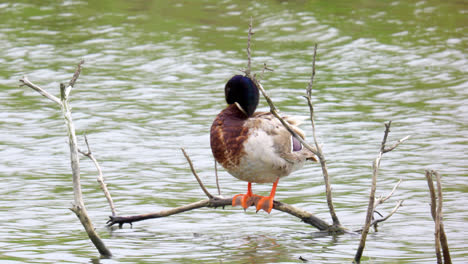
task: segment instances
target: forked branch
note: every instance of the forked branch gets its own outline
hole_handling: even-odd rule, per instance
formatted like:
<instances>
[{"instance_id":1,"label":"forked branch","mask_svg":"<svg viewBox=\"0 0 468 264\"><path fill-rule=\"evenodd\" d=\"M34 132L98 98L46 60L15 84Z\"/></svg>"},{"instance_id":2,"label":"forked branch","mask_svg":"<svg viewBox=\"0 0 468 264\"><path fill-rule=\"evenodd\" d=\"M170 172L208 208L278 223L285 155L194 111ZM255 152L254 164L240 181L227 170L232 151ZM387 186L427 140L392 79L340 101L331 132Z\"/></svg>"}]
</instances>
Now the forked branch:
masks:
<instances>
[{"instance_id":1,"label":"forked branch","mask_svg":"<svg viewBox=\"0 0 468 264\"><path fill-rule=\"evenodd\" d=\"M425 174L429 189L431 200L431 214L433 219L435 223L435 247L437 262L438 264L441 263L451 264L451 258L449 250L447 238L445 232L443 223L442 202L443 199L442 194L442 188L441 183L440 176L438 172L433 170L426 170ZM437 183L437 195L434 187L433 180L434 175ZM443 259L443 263L442 260L441 249L442 247Z\"/></svg>"},{"instance_id":2,"label":"forked branch","mask_svg":"<svg viewBox=\"0 0 468 264\"><path fill-rule=\"evenodd\" d=\"M129 216L111 216L107 223L109 227L118 224L120 228L126 223L131 224L135 222L151 219L165 217L172 215L177 214L196 209L205 208L213 208L231 206L232 204L232 198L224 198L211 195L202 182L194 168L189 156L183 148L182 151L190 166L191 171L199 184L200 187L208 197L208 199L185 205L178 207L151 213ZM274 201L273 205L273 209L287 213L298 218L302 221L316 228L321 231L334 232L347 232L347 230L343 228L339 229L339 230L330 225L326 222L315 216L311 213L288 204L277 201Z\"/></svg>"},{"instance_id":3,"label":"forked branch","mask_svg":"<svg viewBox=\"0 0 468 264\"><path fill-rule=\"evenodd\" d=\"M380 147L380 151L373 163L372 168L373 168L372 181L371 189L369 197L369 203L365 223L362 229L360 243L354 259L354 263L359 263L362 256L363 251L365 247L366 239L371 225L375 225L379 222L385 221L387 219L400 207L403 201L399 201L395 207L392 211L388 216L378 220L372 222L376 206L389 198L380 199L376 203L375 196L377 178L380 166L380 162L382 157L384 153L388 152L396 148L399 144L403 142L409 138L409 136L405 137L401 139L395 144L391 147L387 149L386 146L387 138L390 131L391 121L387 122L389 123L385 123L385 130L382 142ZM394 191L399 184L399 182L393 189L391 193L388 197L392 195Z\"/></svg>"},{"instance_id":4,"label":"forked branch","mask_svg":"<svg viewBox=\"0 0 468 264\"><path fill-rule=\"evenodd\" d=\"M96 232L94 227L87 213L82 194L80 180L80 172L78 150L76 136L69 103L69 95L74 85L80 74L83 61L81 61L68 85L60 84L61 98L60 100L43 89L29 81L26 77L20 80L21 83L33 89L54 102L61 106L67 130L70 152L70 156L72 172L72 176L74 199L74 203L71 209L76 215L87 232L88 236L102 256L107 257L113 256L107 247Z\"/></svg>"}]
</instances>

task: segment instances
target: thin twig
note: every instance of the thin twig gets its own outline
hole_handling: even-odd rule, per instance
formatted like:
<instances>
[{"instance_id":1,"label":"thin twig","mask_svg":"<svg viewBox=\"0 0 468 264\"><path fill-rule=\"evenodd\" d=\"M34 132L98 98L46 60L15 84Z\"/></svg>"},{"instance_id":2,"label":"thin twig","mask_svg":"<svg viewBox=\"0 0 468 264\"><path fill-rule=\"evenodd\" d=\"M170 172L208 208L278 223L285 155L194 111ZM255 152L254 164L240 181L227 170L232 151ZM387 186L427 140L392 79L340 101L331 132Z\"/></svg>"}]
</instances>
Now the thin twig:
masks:
<instances>
[{"instance_id":1,"label":"thin twig","mask_svg":"<svg viewBox=\"0 0 468 264\"><path fill-rule=\"evenodd\" d=\"M251 75L251 38L254 33L252 32L253 22L253 17L250 18L250 19L248 35L247 48L247 68L245 71L246 75L250 77Z\"/></svg>"},{"instance_id":2,"label":"thin twig","mask_svg":"<svg viewBox=\"0 0 468 264\"><path fill-rule=\"evenodd\" d=\"M383 152L384 153L392 151L394 149L403 142L410 138L410 135L407 136L399 140L390 147L389 148L385 148Z\"/></svg>"},{"instance_id":3,"label":"thin twig","mask_svg":"<svg viewBox=\"0 0 468 264\"><path fill-rule=\"evenodd\" d=\"M312 64L312 69L311 76L310 80L306 89L306 95L305 97L308 103L310 115L314 145L315 143L316 154L320 162L322 170L322 175L323 175L326 193L327 203L329 210L333 223L336 227L341 225L338 217L335 211L333 203L330 179L328 172L326 160L317 139L315 122L314 113L314 109L311 98L312 90L313 85L315 76L316 68L315 70L317 49L318 45L316 43L314 47L314 52Z\"/></svg>"},{"instance_id":4,"label":"thin twig","mask_svg":"<svg viewBox=\"0 0 468 264\"><path fill-rule=\"evenodd\" d=\"M311 97L313 84L314 79L316 71L315 70L316 57L318 45L317 42L314 46L314 50L312 66L312 70L310 82L309 82L306 90L307 94L307 97Z\"/></svg>"},{"instance_id":5,"label":"thin twig","mask_svg":"<svg viewBox=\"0 0 468 264\"><path fill-rule=\"evenodd\" d=\"M217 162L218 161L214 160L214 166L215 172L216 184L219 197L220 195L221 197L221 191L219 183L218 173L217 166Z\"/></svg>"},{"instance_id":6,"label":"thin twig","mask_svg":"<svg viewBox=\"0 0 468 264\"><path fill-rule=\"evenodd\" d=\"M380 198L376 200L374 207L374 212L378 205L383 203L391 197L399 186L401 184L402 180L401 178L395 185L389 194L385 197L380 197Z\"/></svg>"},{"instance_id":7,"label":"thin twig","mask_svg":"<svg viewBox=\"0 0 468 264\"><path fill-rule=\"evenodd\" d=\"M293 136L301 142L301 144L309 150L316 155L318 154L316 149L310 145L292 129L291 125L287 122L279 115L278 110L271 99L268 95L260 82L256 79L254 79L254 80L256 84L259 89L270 107L270 111L283 125Z\"/></svg>"},{"instance_id":8,"label":"thin twig","mask_svg":"<svg viewBox=\"0 0 468 264\"><path fill-rule=\"evenodd\" d=\"M401 206L403 202L403 200L399 200L396 205L388 215L382 218L376 219L375 220L371 222L371 226L375 225L381 222L385 221L391 217Z\"/></svg>"},{"instance_id":9,"label":"thin twig","mask_svg":"<svg viewBox=\"0 0 468 264\"><path fill-rule=\"evenodd\" d=\"M62 103L59 98L49 93L45 90L31 82L29 80L25 75L23 78L19 80L22 84L20 86L26 85L39 93L43 96L49 99L59 105L62 106Z\"/></svg>"},{"instance_id":10,"label":"thin twig","mask_svg":"<svg viewBox=\"0 0 468 264\"><path fill-rule=\"evenodd\" d=\"M94 164L98 172L98 175L97 180L100 185L100 187L103 191L111 209L111 212L113 216L117 215L113 200L108 189L103 176L102 171L98 162L92 153L88 140L87 136L85 135L84 134L85 141L87 148L87 152L81 151L83 150L78 149L78 152L89 158Z\"/></svg>"},{"instance_id":11,"label":"thin twig","mask_svg":"<svg viewBox=\"0 0 468 264\"><path fill-rule=\"evenodd\" d=\"M201 188L206 195L209 199L212 199L213 197L205 187L201 180L197 174L195 170L191 160L187 153L186 152L184 148L181 148L182 151L184 155L190 166L190 168L192 172L199 184Z\"/></svg>"},{"instance_id":12,"label":"thin twig","mask_svg":"<svg viewBox=\"0 0 468 264\"><path fill-rule=\"evenodd\" d=\"M391 191L388 195L384 197L382 196L375 200L374 205L374 210L373 208L374 213L378 213L382 218L377 220L373 220L372 224L370 225L374 227L375 232L377 232L377 224L380 222L382 222L389 218L389 215L388 217L384 217L377 211L376 210L377 206L383 203L391 197L402 182L402 179L400 179L395 185ZM398 207L395 209L398 209L399 205ZM393 213L390 214L390 215L391 216ZM403 200L400 201L403 202ZM384 218L384 220L381 219Z\"/></svg>"},{"instance_id":13,"label":"thin twig","mask_svg":"<svg viewBox=\"0 0 468 264\"><path fill-rule=\"evenodd\" d=\"M263 66L262 72L260 76L259 80L262 80L264 76L265 71L272 71L270 72L274 71L274 70L268 67L266 63L264 63L264 68Z\"/></svg>"},{"instance_id":14,"label":"thin twig","mask_svg":"<svg viewBox=\"0 0 468 264\"><path fill-rule=\"evenodd\" d=\"M82 68L82 64L84 64L84 60L82 59L77 66L77 68L72 78L69 82L68 86L74 87L75 84L77 80L81 73Z\"/></svg>"},{"instance_id":15,"label":"thin twig","mask_svg":"<svg viewBox=\"0 0 468 264\"><path fill-rule=\"evenodd\" d=\"M401 207L404 200L399 200L395 206L392 210L388 215L384 217L379 213L379 215L383 217L382 218L376 219L371 222L370 226L374 226L381 222L383 222L387 220ZM359 229L354 231L354 232L359 233L363 231L363 228ZM378 213L379 212L375 211L376 212Z\"/></svg>"}]
</instances>

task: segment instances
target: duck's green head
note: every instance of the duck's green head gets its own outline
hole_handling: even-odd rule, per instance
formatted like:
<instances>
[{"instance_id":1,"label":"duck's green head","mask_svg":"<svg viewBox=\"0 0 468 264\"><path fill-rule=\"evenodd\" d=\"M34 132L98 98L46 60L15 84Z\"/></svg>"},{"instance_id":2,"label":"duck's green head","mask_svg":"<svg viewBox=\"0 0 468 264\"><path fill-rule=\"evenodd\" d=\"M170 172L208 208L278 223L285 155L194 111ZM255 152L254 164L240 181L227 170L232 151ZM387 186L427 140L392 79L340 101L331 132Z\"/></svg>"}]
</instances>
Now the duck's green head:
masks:
<instances>
[{"instance_id":1,"label":"duck's green head","mask_svg":"<svg viewBox=\"0 0 468 264\"><path fill-rule=\"evenodd\" d=\"M248 77L240 75L235 75L226 83L225 90L225 96L226 100L229 105L236 103L240 106L247 116L252 116L256 109L258 105L259 99L259 92L258 88L254 82Z\"/></svg>"}]
</instances>

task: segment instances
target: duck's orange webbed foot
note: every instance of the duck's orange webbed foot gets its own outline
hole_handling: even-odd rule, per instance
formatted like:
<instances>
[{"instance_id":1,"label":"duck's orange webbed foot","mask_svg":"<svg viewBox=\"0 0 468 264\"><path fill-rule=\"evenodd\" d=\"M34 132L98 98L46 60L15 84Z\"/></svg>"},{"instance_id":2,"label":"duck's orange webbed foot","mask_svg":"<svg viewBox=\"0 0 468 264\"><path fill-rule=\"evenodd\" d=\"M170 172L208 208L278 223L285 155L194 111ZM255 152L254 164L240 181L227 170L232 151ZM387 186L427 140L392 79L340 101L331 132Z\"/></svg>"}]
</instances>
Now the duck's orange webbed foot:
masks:
<instances>
[{"instance_id":1,"label":"duck's orange webbed foot","mask_svg":"<svg viewBox=\"0 0 468 264\"><path fill-rule=\"evenodd\" d=\"M261 198L256 205L256 208L257 212L263 209L265 211L268 213L270 213L273 207L273 203L274 197L264 197L266 196L262 197Z\"/></svg>"},{"instance_id":2,"label":"duck's orange webbed foot","mask_svg":"<svg viewBox=\"0 0 468 264\"><path fill-rule=\"evenodd\" d=\"M252 191L252 185L249 181L248 186L248 190L246 194L241 194L235 195L232 199L232 206L236 206L240 205L245 209L246 209L252 205L257 205L257 203L262 197L258 195L253 194Z\"/></svg>"},{"instance_id":3,"label":"duck's orange webbed foot","mask_svg":"<svg viewBox=\"0 0 468 264\"><path fill-rule=\"evenodd\" d=\"M252 205L256 205L259 200L260 200L261 196L247 193L248 194L239 194L235 195L232 199L232 206L236 206L240 205L245 209L246 209Z\"/></svg>"},{"instance_id":4,"label":"duck's orange webbed foot","mask_svg":"<svg viewBox=\"0 0 468 264\"><path fill-rule=\"evenodd\" d=\"M274 183L271 191L270 196L266 197L261 197L261 199L257 202L256 207L257 212L262 209L268 213L270 213L273 207L274 196L275 196L277 186L279 179L279 177Z\"/></svg>"}]
</instances>

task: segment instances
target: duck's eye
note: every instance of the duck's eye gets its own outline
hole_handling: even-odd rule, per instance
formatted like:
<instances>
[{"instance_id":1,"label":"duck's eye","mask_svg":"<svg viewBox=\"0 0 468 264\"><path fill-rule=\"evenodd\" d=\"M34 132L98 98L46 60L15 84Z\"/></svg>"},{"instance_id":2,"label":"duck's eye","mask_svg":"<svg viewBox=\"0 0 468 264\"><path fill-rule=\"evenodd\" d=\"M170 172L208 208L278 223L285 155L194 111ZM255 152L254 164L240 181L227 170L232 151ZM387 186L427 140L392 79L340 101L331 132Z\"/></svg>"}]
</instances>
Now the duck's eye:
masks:
<instances>
[{"instance_id":1,"label":"duck's eye","mask_svg":"<svg viewBox=\"0 0 468 264\"><path fill-rule=\"evenodd\" d=\"M302 146L301 142L297 139L295 137L291 136L292 142L292 152L294 152L302 150Z\"/></svg>"}]
</instances>

